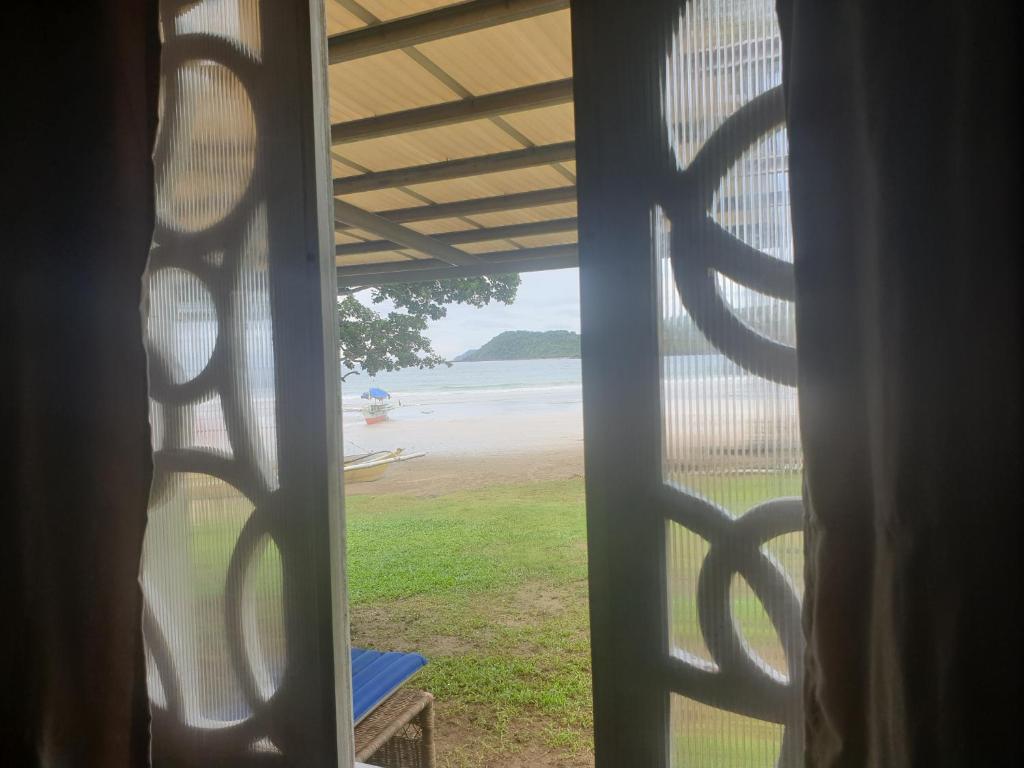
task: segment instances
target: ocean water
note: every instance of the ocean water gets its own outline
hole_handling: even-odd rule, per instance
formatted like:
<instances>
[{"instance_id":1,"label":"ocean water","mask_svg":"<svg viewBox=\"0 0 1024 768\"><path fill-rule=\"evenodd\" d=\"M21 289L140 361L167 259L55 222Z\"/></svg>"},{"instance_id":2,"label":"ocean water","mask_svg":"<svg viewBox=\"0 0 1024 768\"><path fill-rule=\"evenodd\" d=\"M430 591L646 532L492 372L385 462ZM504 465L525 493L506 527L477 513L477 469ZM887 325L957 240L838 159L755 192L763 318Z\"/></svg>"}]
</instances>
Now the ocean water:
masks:
<instances>
[{"instance_id":1,"label":"ocean water","mask_svg":"<svg viewBox=\"0 0 1024 768\"><path fill-rule=\"evenodd\" d=\"M533 449L566 440L577 441L582 434L582 399L581 362L578 358L535 360L466 362L422 370L409 369L368 377L363 371L342 382L342 417L347 453L402 445L431 451L464 449L476 440L489 446L528 442ZM716 464L723 452L798 454L799 446L796 392L748 374L721 354L664 357L662 385L664 454L667 461L692 465ZM251 397L251 410L272 464L276 438L273 358L247 356L246 381ZM184 322L180 342L164 352L183 382L195 377L204 367L216 341L213 324ZM231 451L219 397L215 395L190 410L188 444L222 452ZM366 426L360 408L367 402L359 396L373 385L390 392L395 406L388 424ZM628 371L622 372L622 408L628 407L633 395ZM200 342L186 344L186 337Z\"/></svg>"},{"instance_id":2,"label":"ocean water","mask_svg":"<svg viewBox=\"0 0 1024 768\"><path fill-rule=\"evenodd\" d=\"M431 369L410 369L380 374L372 378L364 374L351 375L342 384L343 423L353 424L363 420L358 408L366 402L360 395L372 386L383 389L392 395L392 401L401 406L391 413L393 418L405 421L479 416L550 409L580 409L582 401L580 359L548 359L543 360L489 361L456 363Z\"/></svg>"},{"instance_id":3,"label":"ocean water","mask_svg":"<svg viewBox=\"0 0 1024 768\"><path fill-rule=\"evenodd\" d=\"M351 375L342 384L342 400L347 422L365 401L360 395L371 387L377 387L391 393L393 403L401 403L402 412L410 417L460 409L513 407L517 405L535 407L578 404L582 403L581 364L580 359L532 360L465 362L429 369L406 369L370 377L363 373ZM664 387L696 406L711 399L738 402L763 399L764 380L748 374L722 355L682 355L675 365L665 365ZM629 391L629 381L624 374L622 385L625 399Z\"/></svg>"},{"instance_id":4,"label":"ocean water","mask_svg":"<svg viewBox=\"0 0 1024 768\"><path fill-rule=\"evenodd\" d=\"M408 369L371 378L364 375L351 376L342 384L343 420L346 443L358 447L384 447L387 441L436 453L479 448L517 445L523 450L538 450L582 438L582 398L581 361L577 359L464 362L426 370ZM663 458L668 473L685 468L704 470L729 464L755 469L777 464L792 466L799 464L798 412L796 390L751 375L720 354L665 357L661 387L664 410L662 421ZM366 426L359 408L366 402L359 396L372 385L390 392L395 407L387 424ZM628 407L632 394L628 372L622 372L623 408Z\"/></svg>"}]
</instances>

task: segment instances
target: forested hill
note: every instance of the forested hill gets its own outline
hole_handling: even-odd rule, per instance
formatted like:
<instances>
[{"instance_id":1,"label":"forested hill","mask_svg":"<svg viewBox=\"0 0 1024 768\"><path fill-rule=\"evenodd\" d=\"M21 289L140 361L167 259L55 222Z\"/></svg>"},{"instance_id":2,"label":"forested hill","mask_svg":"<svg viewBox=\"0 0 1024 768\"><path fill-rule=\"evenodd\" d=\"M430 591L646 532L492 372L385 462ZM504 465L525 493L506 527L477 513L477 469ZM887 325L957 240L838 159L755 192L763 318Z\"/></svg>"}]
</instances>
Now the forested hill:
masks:
<instances>
[{"instance_id":1,"label":"forested hill","mask_svg":"<svg viewBox=\"0 0 1024 768\"><path fill-rule=\"evenodd\" d=\"M455 362L468 362L498 360L517 360L563 358L580 358L580 335L574 332L563 330L542 332L522 331L510 331L504 332L495 337L478 349L468 351L455 358Z\"/></svg>"}]
</instances>

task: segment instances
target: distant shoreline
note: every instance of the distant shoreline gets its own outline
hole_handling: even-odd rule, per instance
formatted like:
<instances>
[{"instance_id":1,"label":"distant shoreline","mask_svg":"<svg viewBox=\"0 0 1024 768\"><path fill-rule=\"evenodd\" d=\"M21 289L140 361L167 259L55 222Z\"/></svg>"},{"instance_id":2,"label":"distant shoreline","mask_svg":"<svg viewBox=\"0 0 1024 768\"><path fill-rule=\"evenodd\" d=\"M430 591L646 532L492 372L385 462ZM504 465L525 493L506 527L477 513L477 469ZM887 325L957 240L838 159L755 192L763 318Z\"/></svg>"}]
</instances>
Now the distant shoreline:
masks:
<instances>
[{"instance_id":1,"label":"distant shoreline","mask_svg":"<svg viewBox=\"0 0 1024 768\"><path fill-rule=\"evenodd\" d=\"M576 359L580 358L580 334L569 330L537 331L519 331L503 331L477 349L471 349L455 357L453 362L548 360L552 359Z\"/></svg>"},{"instance_id":2,"label":"distant shoreline","mask_svg":"<svg viewBox=\"0 0 1024 768\"><path fill-rule=\"evenodd\" d=\"M493 362L524 362L540 360L577 360L581 359L581 355L576 355L568 356L560 355L545 357L546 356L521 358L517 357L490 358L482 359L461 359L455 358L450 361L451 364L462 363Z\"/></svg>"}]
</instances>

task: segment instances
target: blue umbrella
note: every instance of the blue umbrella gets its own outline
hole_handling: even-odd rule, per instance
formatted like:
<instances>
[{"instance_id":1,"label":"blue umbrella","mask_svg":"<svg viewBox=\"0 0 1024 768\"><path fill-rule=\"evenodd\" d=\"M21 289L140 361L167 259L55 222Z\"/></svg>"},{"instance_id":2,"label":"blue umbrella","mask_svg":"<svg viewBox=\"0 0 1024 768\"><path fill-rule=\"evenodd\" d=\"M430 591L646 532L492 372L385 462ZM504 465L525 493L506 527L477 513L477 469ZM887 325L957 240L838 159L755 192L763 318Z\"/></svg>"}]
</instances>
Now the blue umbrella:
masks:
<instances>
[{"instance_id":1,"label":"blue umbrella","mask_svg":"<svg viewBox=\"0 0 1024 768\"><path fill-rule=\"evenodd\" d=\"M362 399L390 399L390 394L382 389L374 387L371 387L368 391L363 393L361 396Z\"/></svg>"}]
</instances>

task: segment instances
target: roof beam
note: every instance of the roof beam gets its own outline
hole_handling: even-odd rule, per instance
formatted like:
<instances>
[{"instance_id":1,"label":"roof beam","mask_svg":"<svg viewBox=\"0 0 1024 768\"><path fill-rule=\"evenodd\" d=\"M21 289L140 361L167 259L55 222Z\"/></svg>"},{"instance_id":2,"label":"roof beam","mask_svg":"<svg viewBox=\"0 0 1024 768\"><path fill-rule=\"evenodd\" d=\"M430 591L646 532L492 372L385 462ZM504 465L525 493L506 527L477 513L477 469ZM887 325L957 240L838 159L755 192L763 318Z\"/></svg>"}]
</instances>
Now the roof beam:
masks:
<instances>
[{"instance_id":1,"label":"roof beam","mask_svg":"<svg viewBox=\"0 0 1024 768\"><path fill-rule=\"evenodd\" d=\"M334 179L333 183L334 195L342 195L492 173L575 160L575 143L570 141L493 154L364 174Z\"/></svg>"},{"instance_id":2,"label":"roof beam","mask_svg":"<svg viewBox=\"0 0 1024 768\"><path fill-rule=\"evenodd\" d=\"M473 96L453 101L334 124L331 128L331 145L337 145L485 118L567 103L572 100L573 86L570 78L478 96Z\"/></svg>"},{"instance_id":3,"label":"roof beam","mask_svg":"<svg viewBox=\"0 0 1024 768\"><path fill-rule=\"evenodd\" d=\"M343 201L334 200L334 213L335 219L370 232L402 246L420 251L446 264L461 266L471 266L479 263L479 259L475 256L459 250L413 230L395 223Z\"/></svg>"},{"instance_id":4,"label":"roof beam","mask_svg":"<svg viewBox=\"0 0 1024 768\"><path fill-rule=\"evenodd\" d=\"M328 38L328 58L331 65L402 48L564 9L569 6L569 0L473 0L338 34Z\"/></svg>"},{"instance_id":5,"label":"roof beam","mask_svg":"<svg viewBox=\"0 0 1024 768\"><path fill-rule=\"evenodd\" d=\"M576 186L563 186L549 189L456 201L448 203L431 204L377 212L379 216L394 222L403 223L451 218L503 211L527 209L549 205L576 202ZM344 230L347 226L339 225L335 229Z\"/></svg>"},{"instance_id":6,"label":"roof beam","mask_svg":"<svg viewBox=\"0 0 1024 768\"><path fill-rule=\"evenodd\" d=\"M537 235L571 232L577 230L577 219L573 217L487 228L477 228L430 235L435 240L450 245L479 242ZM346 256L391 251L401 247L398 243L386 240L379 240L336 245L336 256Z\"/></svg>"},{"instance_id":7,"label":"roof beam","mask_svg":"<svg viewBox=\"0 0 1024 768\"><path fill-rule=\"evenodd\" d=\"M463 267L452 267L433 259L411 260L337 268L338 284L340 288L438 280L469 276L490 275L540 271L578 266L578 245L572 244L478 254L479 264Z\"/></svg>"}]
</instances>

